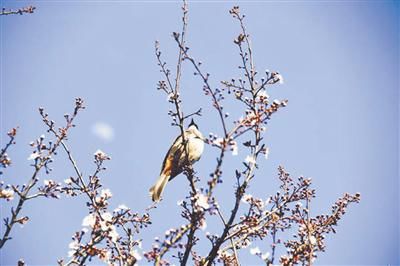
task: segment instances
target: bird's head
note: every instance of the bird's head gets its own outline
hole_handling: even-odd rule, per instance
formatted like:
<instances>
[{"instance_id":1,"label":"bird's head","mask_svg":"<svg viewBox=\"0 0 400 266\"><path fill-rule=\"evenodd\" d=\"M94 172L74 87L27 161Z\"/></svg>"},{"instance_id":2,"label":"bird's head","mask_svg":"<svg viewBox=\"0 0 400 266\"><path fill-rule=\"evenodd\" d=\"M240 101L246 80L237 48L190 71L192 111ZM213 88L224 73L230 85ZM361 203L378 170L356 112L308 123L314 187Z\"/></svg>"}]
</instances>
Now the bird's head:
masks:
<instances>
[{"instance_id":1,"label":"bird's head","mask_svg":"<svg viewBox=\"0 0 400 266\"><path fill-rule=\"evenodd\" d=\"M197 125L192 118L191 121L188 127L188 128L193 127L194 127L198 130L199 129Z\"/></svg>"},{"instance_id":2,"label":"bird's head","mask_svg":"<svg viewBox=\"0 0 400 266\"><path fill-rule=\"evenodd\" d=\"M196 123L195 123L193 119L192 118L191 122L188 127L186 131L187 133L192 134L197 138L198 138L204 141L204 139L201 132L200 132L198 127Z\"/></svg>"}]
</instances>

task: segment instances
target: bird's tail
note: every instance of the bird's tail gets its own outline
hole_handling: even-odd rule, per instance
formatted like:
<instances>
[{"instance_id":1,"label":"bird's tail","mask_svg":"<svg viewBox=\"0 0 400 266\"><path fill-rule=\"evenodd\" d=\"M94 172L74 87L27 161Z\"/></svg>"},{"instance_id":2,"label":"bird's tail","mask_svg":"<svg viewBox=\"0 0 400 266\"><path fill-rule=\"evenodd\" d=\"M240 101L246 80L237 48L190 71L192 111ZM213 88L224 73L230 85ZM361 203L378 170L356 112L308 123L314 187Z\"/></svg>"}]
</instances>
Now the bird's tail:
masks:
<instances>
[{"instance_id":1,"label":"bird's tail","mask_svg":"<svg viewBox=\"0 0 400 266\"><path fill-rule=\"evenodd\" d=\"M162 193L170 177L164 174L161 174L154 186L151 187L149 191L151 197L154 202L158 202L160 200L161 196Z\"/></svg>"}]
</instances>

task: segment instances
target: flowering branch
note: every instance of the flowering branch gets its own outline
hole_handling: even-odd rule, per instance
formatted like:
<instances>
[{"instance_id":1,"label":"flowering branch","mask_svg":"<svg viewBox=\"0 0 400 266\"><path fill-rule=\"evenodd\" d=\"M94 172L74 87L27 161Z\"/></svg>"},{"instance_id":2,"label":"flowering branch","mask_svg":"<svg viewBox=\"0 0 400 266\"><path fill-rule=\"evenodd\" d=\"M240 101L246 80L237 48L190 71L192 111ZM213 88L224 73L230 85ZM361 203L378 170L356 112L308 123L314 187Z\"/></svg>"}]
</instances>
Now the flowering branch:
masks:
<instances>
[{"instance_id":1,"label":"flowering branch","mask_svg":"<svg viewBox=\"0 0 400 266\"><path fill-rule=\"evenodd\" d=\"M70 265L77 264L82 265L93 257L98 257L105 262L110 263L118 263L118 265L133 265L140 257L134 247L140 244L140 242L132 238L134 232L138 233L140 228L146 227L151 223L148 214L141 216L136 213L132 213L125 205L120 205L113 213L107 212L108 200L112 197L112 193L107 189L98 190L102 187L100 181L99 174L106 169L102 164L111 158L100 150L96 151L94 155L94 162L96 166L94 173L89 176L88 182L86 182L74 159L70 150L66 144L62 141L62 145L74 169L77 176L76 178L71 177L63 181L68 185L60 190L70 196L75 196L79 194L85 194L88 199L86 205L89 209L90 214L85 218L82 224L85 228L81 231L74 234L73 241L70 245L71 250L69 254L71 259L65 264L63 258L58 261L59 265ZM44 116L43 120L49 128L48 130L57 136L57 133L48 119ZM88 232L87 227L91 228L90 238L87 244L82 243L84 234ZM125 237L120 236L117 231L117 227L122 227ZM106 242L106 247L102 248L97 247L104 241Z\"/></svg>"},{"instance_id":2,"label":"flowering branch","mask_svg":"<svg viewBox=\"0 0 400 266\"><path fill-rule=\"evenodd\" d=\"M33 6L28 6L26 7L20 8L16 10L6 10L6 8L2 8L2 10L0 12L0 16L3 15L11 15L16 14L23 15L24 13L28 13L30 14L35 12L33 11L37 8Z\"/></svg>"},{"instance_id":3,"label":"flowering branch","mask_svg":"<svg viewBox=\"0 0 400 266\"><path fill-rule=\"evenodd\" d=\"M5 145L5 147L1 149L0 156L0 164L1 168L7 168L10 164L11 166L11 160L6 153L9 148L14 144L15 144L15 139L17 132L17 128L12 128L7 134L9 138L9 142ZM4 173L0 171L0 175Z\"/></svg>"},{"instance_id":4,"label":"flowering branch","mask_svg":"<svg viewBox=\"0 0 400 266\"><path fill-rule=\"evenodd\" d=\"M66 118L67 122L65 126L58 129L59 133L56 135L56 139L54 143L50 142L47 144L44 143L44 135L43 135L30 145L36 149L34 151L28 159L34 160L34 164L32 164L34 171L27 185L20 186L13 186L14 192L18 195L19 199L17 206L15 208L11 208L11 217L4 218L4 222L6 229L0 241L0 250L4 245L11 237L9 236L14 225L18 223L23 224L27 222L29 218L27 216L23 217L18 217L26 201L46 194L41 193L30 197L29 193L39 180L37 177L39 173L44 168L47 174L51 171L50 165L53 161L52 156L56 154L56 150L64 139L66 139L68 130L75 125L72 123L75 118L79 110L84 108L82 99L77 98L75 103L74 115L70 118ZM42 117L47 117L47 114L44 114L42 107L39 111ZM54 126L54 121L49 121L53 128ZM15 136L15 130L12 135Z\"/></svg>"}]
</instances>

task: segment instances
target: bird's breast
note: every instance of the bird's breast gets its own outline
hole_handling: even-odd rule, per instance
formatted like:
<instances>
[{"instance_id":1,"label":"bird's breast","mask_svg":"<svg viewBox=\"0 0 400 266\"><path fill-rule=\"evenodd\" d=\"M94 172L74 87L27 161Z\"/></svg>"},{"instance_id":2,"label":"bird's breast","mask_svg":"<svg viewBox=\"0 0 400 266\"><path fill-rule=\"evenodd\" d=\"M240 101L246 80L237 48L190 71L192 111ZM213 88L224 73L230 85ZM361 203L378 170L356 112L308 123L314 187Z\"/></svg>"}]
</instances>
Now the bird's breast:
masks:
<instances>
[{"instance_id":1,"label":"bird's breast","mask_svg":"<svg viewBox=\"0 0 400 266\"><path fill-rule=\"evenodd\" d=\"M190 138L188 143L189 155L191 161L195 161L199 160L204 150L204 141L198 138Z\"/></svg>"}]
</instances>

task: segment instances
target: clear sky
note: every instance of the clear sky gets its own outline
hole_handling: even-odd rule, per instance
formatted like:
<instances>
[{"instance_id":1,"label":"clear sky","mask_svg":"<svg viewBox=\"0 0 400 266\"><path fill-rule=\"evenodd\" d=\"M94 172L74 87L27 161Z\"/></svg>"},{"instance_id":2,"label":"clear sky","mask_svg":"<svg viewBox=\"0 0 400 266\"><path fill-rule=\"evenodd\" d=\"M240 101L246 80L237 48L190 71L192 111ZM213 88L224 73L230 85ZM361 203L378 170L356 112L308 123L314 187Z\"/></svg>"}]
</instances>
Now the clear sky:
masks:
<instances>
[{"instance_id":1,"label":"clear sky","mask_svg":"<svg viewBox=\"0 0 400 266\"><path fill-rule=\"evenodd\" d=\"M239 5L247 17L247 24L253 40L257 68L261 71L265 69L278 70L285 77L285 84L270 89L271 97L289 99L288 107L276 114L269 125L266 140L271 151L269 160L263 162L249 191L253 195L265 198L277 190L276 174L278 165L283 165L291 174L312 177L318 194L312 206L313 214L328 213L333 202L345 192L361 192L361 204L351 206L339 225L336 235L327 238L327 252L320 255L319 264L384 264L399 265L399 177L398 173L399 73L399 1L345 1L201 2L190 2L188 42L193 54L212 75L211 80L216 87L219 80L237 77L240 58L232 41L240 30L227 11L234 5ZM180 2L150 1L1 1L1 6L13 8L34 4L37 8L34 14L1 17L1 145L5 142L7 129L19 126L17 145L8 153L14 162L3 177L5 183L24 183L33 171L27 159L31 151L28 143L46 131L36 109L43 105L55 121L61 122L65 113L71 111L75 96L84 97L88 107L79 117L68 142L84 174L90 174L94 168L91 156L100 148L113 158L102 181L114 193L111 208L123 203L141 213L150 203L148 189L156 179L165 153L179 131L171 126L167 112L170 107L164 94L156 90L156 83L161 78L154 54L154 41L158 39L170 66L176 61L176 48L170 34L180 29ZM14 265L20 257L30 265L54 265L58 258L66 257L73 232L80 229L86 209L82 198L56 200L41 199L29 202L24 212L32 220L22 228L16 225L10 240L0 254L0 265ZM167 186L163 202L151 213L154 224L142 234L146 251L155 236L162 236L165 230L183 223L176 202L187 195L187 180L180 176ZM202 84L191 76L192 69L186 64L183 92L184 108L188 112L204 107L204 116L197 121L203 133L219 133L218 118L210 107L209 99L202 94ZM61 151L56 160L51 176L41 175L41 180L48 178L60 181L74 174ZM201 176L208 177L217 151L207 146L202 160L195 166ZM224 184L217 192L227 207L232 205L233 180L227 174ZM228 158L224 170L228 174L247 155L239 148L238 156ZM260 260L243 251L244 265L261 264ZM1 203L1 219L9 214L10 205ZM234 107L226 106L230 113L237 113ZM266 244L259 249L266 250Z\"/></svg>"}]
</instances>

